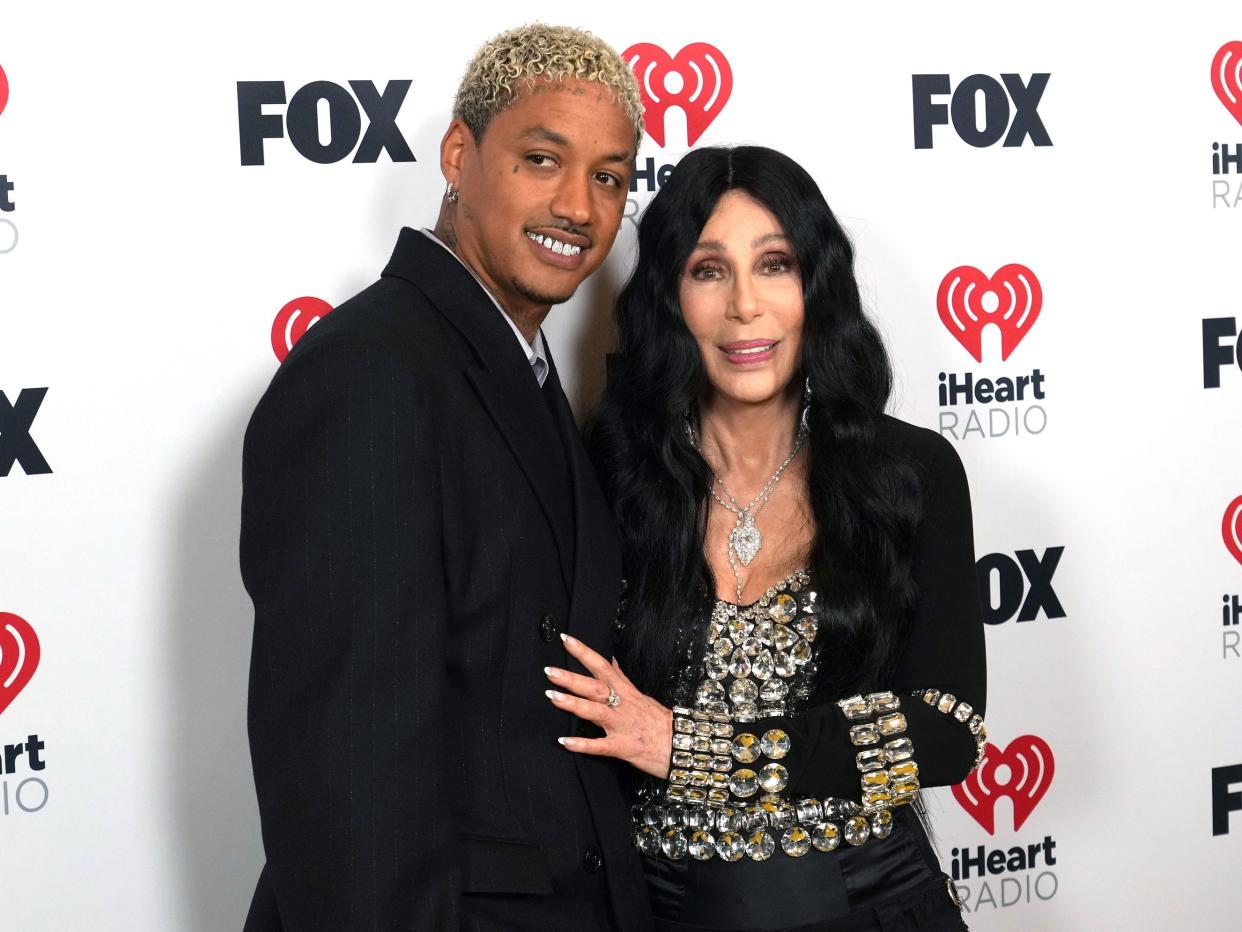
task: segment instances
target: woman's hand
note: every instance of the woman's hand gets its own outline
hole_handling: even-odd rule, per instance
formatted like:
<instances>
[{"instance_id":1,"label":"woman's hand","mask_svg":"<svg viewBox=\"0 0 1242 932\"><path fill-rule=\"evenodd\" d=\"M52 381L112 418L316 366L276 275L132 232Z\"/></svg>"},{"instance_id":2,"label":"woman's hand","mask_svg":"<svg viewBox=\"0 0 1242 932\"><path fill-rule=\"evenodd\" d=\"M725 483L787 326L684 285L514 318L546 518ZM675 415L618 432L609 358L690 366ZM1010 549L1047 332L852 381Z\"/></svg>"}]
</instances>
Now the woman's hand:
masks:
<instances>
[{"instance_id":1,"label":"woman's hand","mask_svg":"<svg viewBox=\"0 0 1242 932\"><path fill-rule=\"evenodd\" d=\"M600 726L607 734L602 738L561 737L558 741L569 750L579 753L614 757L626 761L641 771L663 779L669 774L672 738L672 711L639 691L628 679L614 660L610 662L575 638L562 634L566 649L592 675L584 676L553 667L545 668L545 673L557 689L546 692L555 706ZM608 703L609 696L615 693L619 700L613 706Z\"/></svg>"}]
</instances>

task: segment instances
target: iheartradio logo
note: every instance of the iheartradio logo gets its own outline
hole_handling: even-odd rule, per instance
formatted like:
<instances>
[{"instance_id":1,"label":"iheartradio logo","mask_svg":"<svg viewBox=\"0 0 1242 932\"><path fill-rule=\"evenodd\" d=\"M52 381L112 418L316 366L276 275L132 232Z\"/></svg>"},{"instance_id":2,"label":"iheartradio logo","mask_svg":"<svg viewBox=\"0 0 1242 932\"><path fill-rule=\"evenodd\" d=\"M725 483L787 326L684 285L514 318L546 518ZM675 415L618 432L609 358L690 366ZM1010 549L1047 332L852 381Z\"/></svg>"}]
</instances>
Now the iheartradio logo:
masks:
<instances>
[{"instance_id":1,"label":"iheartradio logo","mask_svg":"<svg viewBox=\"0 0 1242 932\"><path fill-rule=\"evenodd\" d=\"M4 113L9 97L9 85L6 73L2 67L0 67L0 114Z\"/></svg>"},{"instance_id":2,"label":"iheartradio logo","mask_svg":"<svg viewBox=\"0 0 1242 932\"><path fill-rule=\"evenodd\" d=\"M29 682L39 664L40 656L40 645L33 629L25 620L14 614L0 612L0 714L4 711Z\"/></svg>"},{"instance_id":3,"label":"iheartradio logo","mask_svg":"<svg viewBox=\"0 0 1242 932\"><path fill-rule=\"evenodd\" d=\"M1222 537L1228 550L1238 562L1242 564L1242 496L1238 496L1230 503L1224 514L1222 522Z\"/></svg>"},{"instance_id":4,"label":"iheartradio logo","mask_svg":"<svg viewBox=\"0 0 1242 932\"><path fill-rule=\"evenodd\" d=\"M1019 830L1048 790L1054 776L1055 766L1051 748L1043 739L1033 735L1024 735L1013 740L1003 751L993 744L987 743L981 765L962 783L952 787L953 795L964 809L990 834L995 834L995 806L999 798L1008 797L1013 804L1013 831Z\"/></svg>"},{"instance_id":5,"label":"iheartradio logo","mask_svg":"<svg viewBox=\"0 0 1242 932\"><path fill-rule=\"evenodd\" d=\"M948 273L941 282L937 295L937 308L942 323L977 362L982 362L982 332L987 325L996 325L1001 333L1002 361L1006 360L1030 330L1038 318L1042 305L1042 290L1034 273L1024 265L1013 263L1001 267L990 279L980 269L970 266L959 266Z\"/></svg>"},{"instance_id":6,"label":"iheartradio logo","mask_svg":"<svg viewBox=\"0 0 1242 932\"><path fill-rule=\"evenodd\" d=\"M1218 98L1235 119L1242 125L1242 41L1225 42L1216 53L1212 63L1211 79L1213 88ZM0 109L2 109L2 96L0 96Z\"/></svg>"},{"instance_id":7,"label":"iheartradio logo","mask_svg":"<svg viewBox=\"0 0 1242 932\"><path fill-rule=\"evenodd\" d=\"M633 69L638 80L644 108L645 132L662 148L665 144L665 114L671 107L678 107L684 112L687 126L687 145L692 147L721 111L730 97L733 83L731 69L723 53L710 44L700 42L685 46L673 58L660 46L650 43L640 43L630 46L621 56Z\"/></svg>"},{"instance_id":8,"label":"iheartradio logo","mask_svg":"<svg viewBox=\"0 0 1242 932\"><path fill-rule=\"evenodd\" d=\"M333 309L327 302L315 297L303 296L292 300L283 306L274 319L271 332L271 344L278 361L283 362L295 344L310 327Z\"/></svg>"}]
</instances>

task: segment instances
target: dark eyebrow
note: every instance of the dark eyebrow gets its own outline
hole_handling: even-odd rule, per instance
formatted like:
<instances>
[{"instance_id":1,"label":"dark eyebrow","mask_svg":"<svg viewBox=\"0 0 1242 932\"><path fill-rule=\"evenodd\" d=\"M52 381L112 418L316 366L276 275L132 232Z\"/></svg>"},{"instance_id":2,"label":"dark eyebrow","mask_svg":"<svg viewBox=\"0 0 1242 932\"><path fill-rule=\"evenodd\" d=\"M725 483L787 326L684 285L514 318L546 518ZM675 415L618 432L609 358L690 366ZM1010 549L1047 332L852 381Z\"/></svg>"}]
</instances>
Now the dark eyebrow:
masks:
<instances>
[{"instance_id":1,"label":"dark eyebrow","mask_svg":"<svg viewBox=\"0 0 1242 932\"><path fill-rule=\"evenodd\" d=\"M538 125L525 130L519 138L543 141L566 148L572 148L572 143L563 135L542 125ZM605 162L614 163L632 164L635 157L633 153L629 151L609 153L600 159Z\"/></svg>"},{"instance_id":2,"label":"dark eyebrow","mask_svg":"<svg viewBox=\"0 0 1242 932\"><path fill-rule=\"evenodd\" d=\"M756 248L769 242L778 241L787 241L787 236L783 233L776 232L767 234L756 239L752 242L752 248Z\"/></svg>"},{"instance_id":3,"label":"dark eyebrow","mask_svg":"<svg viewBox=\"0 0 1242 932\"><path fill-rule=\"evenodd\" d=\"M787 241L787 236L782 233L770 233L757 238L752 243L752 249L773 241ZM726 251L724 244L718 241L701 241L696 244L696 249L714 250L720 252Z\"/></svg>"},{"instance_id":4,"label":"dark eyebrow","mask_svg":"<svg viewBox=\"0 0 1242 932\"><path fill-rule=\"evenodd\" d=\"M570 143L568 139L562 135L546 127L540 125L532 127L526 130L521 134L521 138L525 138L536 139L549 142L560 146L569 147Z\"/></svg>"}]
</instances>

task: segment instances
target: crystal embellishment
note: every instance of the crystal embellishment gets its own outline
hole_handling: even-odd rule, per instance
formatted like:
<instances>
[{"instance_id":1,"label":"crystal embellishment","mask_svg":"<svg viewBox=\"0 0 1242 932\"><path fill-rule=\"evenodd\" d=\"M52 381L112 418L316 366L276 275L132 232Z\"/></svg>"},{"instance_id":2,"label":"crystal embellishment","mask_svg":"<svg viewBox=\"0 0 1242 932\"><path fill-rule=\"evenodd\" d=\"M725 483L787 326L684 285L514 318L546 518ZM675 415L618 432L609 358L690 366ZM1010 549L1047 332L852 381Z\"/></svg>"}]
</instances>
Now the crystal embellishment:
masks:
<instances>
[{"instance_id":1,"label":"crystal embellishment","mask_svg":"<svg viewBox=\"0 0 1242 932\"><path fill-rule=\"evenodd\" d=\"M635 839L636 845L642 853L651 856L656 855L660 850L660 836L658 832L650 826L643 826L636 832Z\"/></svg>"},{"instance_id":2,"label":"crystal embellishment","mask_svg":"<svg viewBox=\"0 0 1242 932\"><path fill-rule=\"evenodd\" d=\"M688 848L691 856L698 860L708 860L716 855L715 839L709 831L698 829L691 834Z\"/></svg>"},{"instance_id":3,"label":"crystal embellishment","mask_svg":"<svg viewBox=\"0 0 1242 932\"><path fill-rule=\"evenodd\" d=\"M764 733L760 741L760 749L765 756L772 760L779 760L785 757L790 749L791 743L787 734L782 729L770 729Z\"/></svg>"},{"instance_id":4,"label":"crystal embellishment","mask_svg":"<svg viewBox=\"0 0 1242 932\"><path fill-rule=\"evenodd\" d=\"M890 810L882 810L871 817L871 833L874 838L882 840L890 836L892 831L893 823L893 817Z\"/></svg>"},{"instance_id":5,"label":"crystal embellishment","mask_svg":"<svg viewBox=\"0 0 1242 932\"><path fill-rule=\"evenodd\" d=\"M770 650L764 648L758 652L751 665L751 673L757 680L766 681L771 679L775 671L773 658Z\"/></svg>"},{"instance_id":6,"label":"crystal embellishment","mask_svg":"<svg viewBox=\"0 0 1242 932\"><path fill-rule=\"evenodd\" d=\"M792 656L788 653L779 650L774 657L775 667L776 673L785 678L792 677L796 672L798 667Z\"/></svg>"},{"instance_id":7,"label":"crystal embellishment","mask_svg":"<svg viewBox=\"0 0 1242 932\"><path fill-rule=\"evenodd\" d=\"M756 794L759 787L757 775L752 769L744 768L733 772L729 780L730 791L739 798L747 798Z\"/></svg>"},{"instance_id":8,"label":"crystal embellishment","mask_svg":"<svg viewBox=\"0 0 1242 932\"><path fill-rule=\"evenodd\" d=\"M864 844L870 836L870 824L864 816L857 816L846 820L844 827L843 834L848 844L858 846Z\"/></svg>"},{"instance_id":9,"label":"crystal embellishment","mask_svg":"<svg viewBox=\"0 0 1242 932\"><path fill-rule=\"evenodd\" d=\"M761 768L758 779L760 787L767 793L778 793L785 789L788 783L788 772L785 767L777 763L770 763Z\"/></svg>"},{"instance_id":10,"label":"crystal embellishment","mask_svg":"<svg viewBox=\"0 0 1242 932\"><path fill-rule=\"evenodd\" d=\"M781 839L781 847L785 854L792 857L800 857L806 854L811 848L810 834L801 826L795 825L785 831Z\"/></svg>"},{"instance_id":11,"label":"crystal embellishment","mask_svg":"<svg viewBox=\"0 0 1242 932\"><path fill-rule=\"evenodd\" d=\"M671 828L663 833L660 843L661 849L665 856L674 860L681 860L687 853L688 845L685 837L679 828Z\"/></svg>"},{"instance_id":12,"label":"crystal embellishment","mask_svg":"<svg viewBox=\"0 0 1242 932\"><path fill-rule=\"evenodd\" d=\"M735 705L749 701L752 702L758 698L758 687L754 681L746 678L739 678L734 680L730 688L729 693L730 698Z\"/></svg>"},{"instance_id":13,"label":"crystal embellishment","mask_svg":"<svg viewBox=\"0 0 1242 932\"><path fill-rule=\"evenodd\" d=\"M729 671L734 677L740 678L744 678L748 676L751 670L751 663L744 650L739 647L734 651L730 660Z\"/></svg>"},{"instance_id":14,"label":"crystal embellishment","mask_svg":"<svg viewBox=\"0 0 1242 932\"><path fill-rule=\"evenodd\" d=\"M774 853L776 845L774 840L770 834L762 829L758 829L749 836L746 846L746 855L756 861L766 861Z\"/></svg>"},{"instance_id":15,"label":"crystal embellishment","mask_svg":"<svg viewBox=\"0 0 1242 932\"><path fill-rule=\"evenodd\" d=\"M795 599L787 593L782 593L773 600L768 610L769 616L780 625L786 625L797 616L797 604Z\"/></svg>"},{"instance_id":16,"label":"crystal embellishment","mask_svg":"<svg viewBox=\"0 0 1242 932\"><path fill-rule=\"evenodd\" d=\"M759 740L755 735L748 733L741 733L734 738L732 744L732 755L739 763L752 763L759 759Z\"/></svg>"},{"instance_id":17,"label":"crystal embellishment","mask_svg":"<svg viewBox=\"0 0 1242 932\"><path fill-rule=\"evenodd\" d=\"M834 822L824 822L815 825L812 831L811 841L814 847L821 852L829 852L835 850L840 842L840 830Z\"/></svg>"},{"instance_id":18,"label":"crystal embellishment","mask_svg":"<svg viewBox=\"0 0 1242 932\"><path fill-rule=\"evenodd\" d=\"M766 702L779 702L787 696L789 689L787 682L783 679L779 678L771 678L765 682L760 691L760 698Z\"/></svg>"},{"instance_id":19,"label":"crystal embellishment","mask_svg":"<svg viewBox=\"0 0 1242 932\"><path fill-rule=\"evenodd\" d=\"M722 860L729 862L735 862L741 859L745 851L746 845L741 835L732 831L725 831L719 837L716 842L717 853Z\"/></svg>"}]
</instances>

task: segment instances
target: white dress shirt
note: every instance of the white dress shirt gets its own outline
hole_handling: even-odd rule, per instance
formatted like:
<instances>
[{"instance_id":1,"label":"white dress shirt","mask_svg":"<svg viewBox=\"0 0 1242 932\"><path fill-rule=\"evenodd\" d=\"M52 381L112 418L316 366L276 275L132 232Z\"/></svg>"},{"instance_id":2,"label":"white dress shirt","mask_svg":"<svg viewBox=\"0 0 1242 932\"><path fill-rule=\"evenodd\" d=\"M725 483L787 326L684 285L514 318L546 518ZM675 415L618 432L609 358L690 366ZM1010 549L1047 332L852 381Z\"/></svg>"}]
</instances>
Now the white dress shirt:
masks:
<instances>
[{"instance_id":1,"label":"white dress shirt","mask_svg":"<svg viewBox=\"0 0 1242 932\"><path fill-rule=\"evenodd\" d=\"M443 248L466 268L488 295L505 321L512 330L529 362L540 388L544 385L549 370L545 345L541 329L536 332L533 345L527 342L525 338L510 316L506 313L497 300L469 266L461 260L459 256L430 230L424 228L420 231Z\"/></svg>"}]
</instances>

